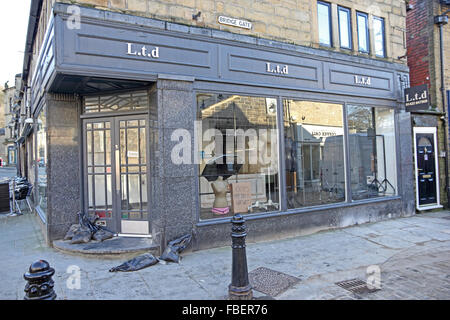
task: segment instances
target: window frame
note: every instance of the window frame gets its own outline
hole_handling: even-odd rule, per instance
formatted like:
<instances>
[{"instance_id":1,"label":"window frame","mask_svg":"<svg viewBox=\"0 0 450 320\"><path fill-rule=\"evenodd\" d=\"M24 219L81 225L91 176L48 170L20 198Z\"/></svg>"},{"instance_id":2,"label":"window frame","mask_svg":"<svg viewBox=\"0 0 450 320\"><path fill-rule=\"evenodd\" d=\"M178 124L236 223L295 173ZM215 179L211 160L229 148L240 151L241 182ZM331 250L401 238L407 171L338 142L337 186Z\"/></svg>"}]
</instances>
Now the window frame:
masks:
<instances>
[{"instance_id":1,"label":"window frame","mask_svg":"<svg viewBox=\"0 0 450 320\"><path fill-rule=\"evenodd\" d=\"M385 58L386 56L386 36L385 29L386 31L385 24L385 20L383 17L373 16L373 20L377 20L381 22L382 43L383 47L383 54L381 55L377 54L377 51L375 47L374 50L376 57ZM376 36L375 27L373 28L374 32L374 46L376 43L376 41L375 34Z\"/></svg>"},{"instance_id":2,"label":"window frame","mask_svg":"<svg viewBox=\"0 0 450 320\"><path fill-rule=\"evenodd\" d=\"M330 48L333 47L333 33L332 31L333 27L332 22L332 18L331 3L326 2L322 1L317 1L317 17L318 27L319 43L321 46L330 47ZM328 14L329 30L328 30L330 42L328 45L328 43L324 43L320 41L320 33L319 31L320 27L318 9L319 11L319 5L326 6L328 9Z\"/></svg>"},{"instance_id":3,"label":"window frame","mask_svg":"<svg viewBox=\"0 0 450 320\"><path fill-rule=\"evenodd\" d=\"M352 17L351 9L342 6L338 6L337 8L339 37L339 42L340 48L350 50L352 50L353 46L352 28L351 15ZM345 11L348 15L347 25L348 27L349 47L346 47L342 45L341 30L340 25L341 27L341 22L340 11Z\"/></svg>"},{"instance_id":4,"label":"window frame","mask_svg":"<svg viewBox=\"0 0 450 320\"><path fill-rule=\"evenodd\" d=\"M279 126L282 123L280 117L282 117L280 103L281 96L274 94L267 94L250 91L250 92L238 90L234 90L230 91L226 90L221 90L220 88L208 89L203 88L199 89L193 90L193 103L196 109L196 114L195 118L197 122L202 120L197 103L197 96L200 94L219 94L234 95L252 98L276 99L277 103L276 116L275 122L277 127L277 139L276 137L277 146L278 178L274 182L276 181L278 185L278 207L264 212L249 212L244 214L246 219L251 218L265 217L270 217L274 215L278 215L287 212L283 205L282 174L281 175L282 167L282 154L281 156L282 149L280 136L281 132ZM196 213L197 214L196 219L198 225L206 225L220 223L224 221L229 221L230 217L219 217L221 216L205 219L201 219L201 196L205 194L201 192L201 187L200 182L201 174L200 170L201 162L196 163L196 187L195 191L197 196Z\"/></svg>"},{"instance_id":5,"label":"window frame","mask_svg":"<svg viewBox=\"0 0 450 320\"><path fill-rule=\"evenodd\" d=\"M40 204L41 197L39 191L39 164L36 162L39 157L39 145L38 141L39 137L39 125L38 120L42 114L46 121L45 126L41 128L45 130L45 140L46 148L48 148L47 142L48 134L48 126L47 107L44 103L38 110L35 114L35 127L33 131L34 149L35 172L34 193L34 197L35 201L34 205L35 209L43 223L47 224L48 212L48 208L42 208ZM46 170L45 175L48 180L48 155L47 153L46 158ZM46 201L48 201L48 183L46 186Z\"/></svg>"},{"instance_id":6,"label":"window frame","mask_svg":"<svg viewBox=\"0 0 450 320\"><path fill-rule=\"evenodd\" d=\"M358 52L368 54L370 54L370 42L369 23L369 15L366 13L358 11L356 11L356 22L358 41ZM360 46L360 37L361 31L359 27L359 20L358 22L359 17L361 17L365 18L366 23L365 30L367 45L367 52L366 50L362 50Z\"/></svg>"}]
</instances>

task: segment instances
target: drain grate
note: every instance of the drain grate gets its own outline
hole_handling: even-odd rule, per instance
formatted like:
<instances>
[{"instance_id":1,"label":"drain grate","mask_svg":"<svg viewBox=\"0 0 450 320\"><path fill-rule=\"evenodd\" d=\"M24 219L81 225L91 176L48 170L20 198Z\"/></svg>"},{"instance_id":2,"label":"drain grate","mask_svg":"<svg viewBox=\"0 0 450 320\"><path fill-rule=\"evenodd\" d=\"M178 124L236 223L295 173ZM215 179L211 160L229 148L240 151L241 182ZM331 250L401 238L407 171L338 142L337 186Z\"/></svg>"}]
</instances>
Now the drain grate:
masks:
<instances>
[{"instance_id":1,"label":"drain grate","mask_svg":"<svg viewBox=\"0 0 450 320\"><path fill-rule=\"evenodd\" d=\"M260 267L250 272L249 273L249 279L251 286L252 284L253 289L268 295L272 297L276 296L282 293L300 281L300 279L287 274L263 267Z\"/></svg>"},{"instance_id":2,"label":"drain grate","mask_svg":"<svg viewBox=\"0 0 450 320\"><path fill-rule=\"evenodd\" d=\"M335 283L338 286L353 293L359 294L372 293L377 291L381 289L373 288L369 288L366 283L360 279L349 279L351 280L347 280Z\"/></svg>"}]
</instances>

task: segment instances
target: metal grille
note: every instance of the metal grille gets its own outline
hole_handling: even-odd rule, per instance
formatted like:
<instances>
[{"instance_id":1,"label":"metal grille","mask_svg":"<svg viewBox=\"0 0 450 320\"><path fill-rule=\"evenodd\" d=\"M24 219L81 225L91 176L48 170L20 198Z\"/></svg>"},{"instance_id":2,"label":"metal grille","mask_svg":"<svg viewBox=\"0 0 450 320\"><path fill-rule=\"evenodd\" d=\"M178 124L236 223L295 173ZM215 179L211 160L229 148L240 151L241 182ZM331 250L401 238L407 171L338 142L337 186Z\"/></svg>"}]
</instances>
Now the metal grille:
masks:
<instances>
[{"instance_id":1,"label":"metal grille","mask_svg":"<svg viewBox=\"0 0 450 320\"><path fill-rule=\"evenodd\" d=\"M143 110L148 109L148 95L147 91L138 91L129 93L116 94L97 96L88 96L84 98L84 113L107 112L130 111Z\"/></svg>"},{"instance_id":2,"label":"metal grille","mask_svg":"<svg viewBox=\"0 0 450 320\"><path fill-rule=\"evenodd\" d=\"M379 290L381 289L373 288L369 288L365 282L359 279L349 279L351 280L347 280L335 283L338 286L353 293L360 294L371 293Z\"/></svg>"},{"instance_id":3,"label":"metal grille","mask_svg":"<svg viewBox=\"0 0 450 320\"><path fill-rule=\"evenodd\" d=\"M259 267L249 273L249 280L254 290L264 293L271 297L276 296L287 290L294 285L300 281L300 279L280 272L263 267Z\"/></svg>"}]
</instances>

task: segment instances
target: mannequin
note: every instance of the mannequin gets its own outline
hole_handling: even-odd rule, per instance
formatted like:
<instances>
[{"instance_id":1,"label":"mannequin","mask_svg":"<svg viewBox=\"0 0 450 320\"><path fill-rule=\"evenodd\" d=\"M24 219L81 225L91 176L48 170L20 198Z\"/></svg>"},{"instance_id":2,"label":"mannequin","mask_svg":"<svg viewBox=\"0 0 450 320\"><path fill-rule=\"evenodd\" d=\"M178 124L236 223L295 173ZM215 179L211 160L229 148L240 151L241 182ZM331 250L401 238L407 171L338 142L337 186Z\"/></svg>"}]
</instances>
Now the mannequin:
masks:
<instances>
[{"instance_id":1,"label":"mannequin","mask_svg":"<svg viewBox=\"0 0 450 320\"><path fill-rule=\"evenodd\" d=\"M226 196L228 191L229 191L229 186L227 181L223 180L223 176L219 176L217 180L211 183L211 186L213 190L215 195L215 199L213 205L212 211L214 214L223 215L228 214L230 210L228 204Z\"/></svg>"}]
</instances>

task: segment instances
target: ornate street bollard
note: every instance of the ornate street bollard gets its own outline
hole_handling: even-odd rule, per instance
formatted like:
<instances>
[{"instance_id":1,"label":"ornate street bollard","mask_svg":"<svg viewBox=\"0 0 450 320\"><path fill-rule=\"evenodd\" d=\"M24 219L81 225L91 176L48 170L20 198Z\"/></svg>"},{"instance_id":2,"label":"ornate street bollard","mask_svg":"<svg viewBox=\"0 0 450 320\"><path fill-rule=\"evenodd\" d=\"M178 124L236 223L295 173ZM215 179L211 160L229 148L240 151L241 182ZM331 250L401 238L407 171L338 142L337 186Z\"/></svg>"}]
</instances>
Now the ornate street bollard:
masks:
<instances>
[{"instance_id":1,"label":"ornate street bollard","mask_svg":"<svg viewBox=\"0 0 450 320\"><path fill-rule=\"evenodd\" d=\"M232 239L232 280L229 286L229 294L228 298L231 300L251 300L253 296L252 288L249 282L247 264L245 238L247 236L244 218L239 214L235 214L232 219L232 231L231 235Z\"/></svg>"},{"instance_id":2,"label":"ornate street bollard","mask_svg":"<svg viewBox=\"0 0 450 320\"><path fill-rule=\"evenodd\" d=\"M44 260L38 260L31 265L28 272L24 273L24 279L29 282L26 285L24 290L26 294L24 298L26 300L53 300L56 298L56 294L53 289L54 285L54 282L51 277L55 274L55 269L51 268L48 262Z\"/></svg>"}]
</instances>

